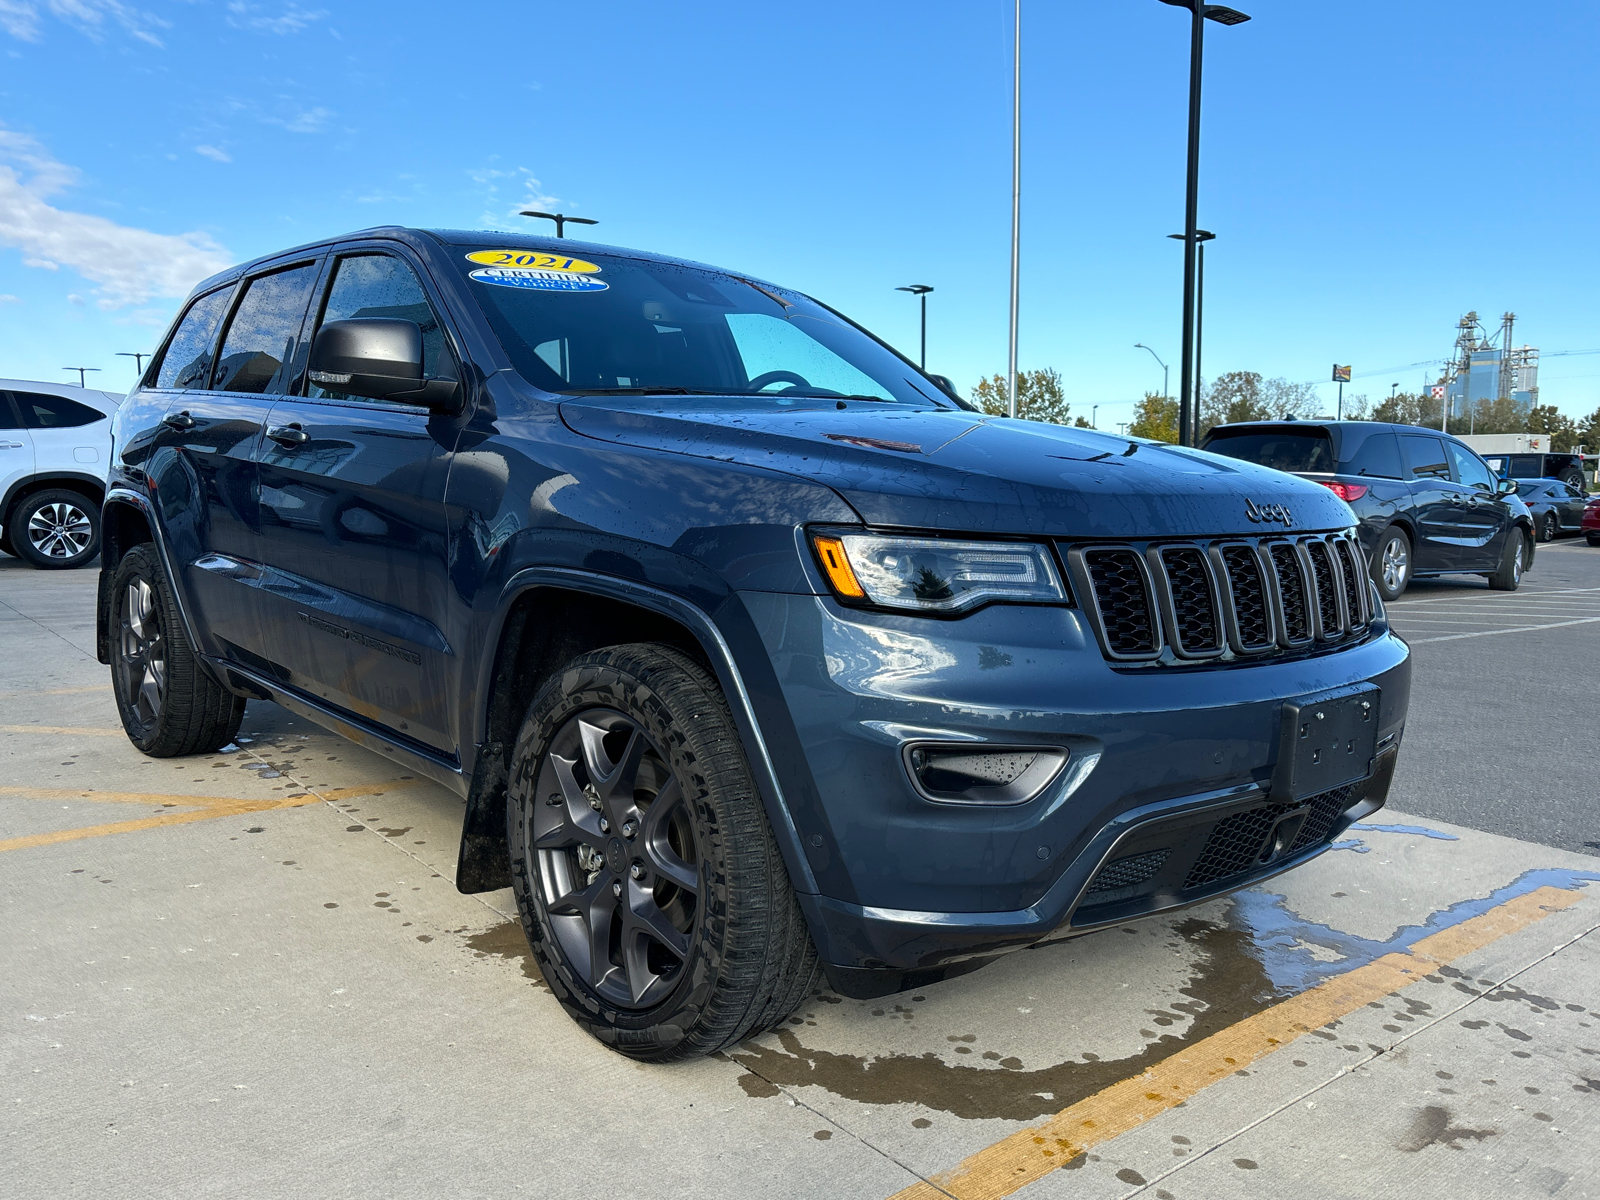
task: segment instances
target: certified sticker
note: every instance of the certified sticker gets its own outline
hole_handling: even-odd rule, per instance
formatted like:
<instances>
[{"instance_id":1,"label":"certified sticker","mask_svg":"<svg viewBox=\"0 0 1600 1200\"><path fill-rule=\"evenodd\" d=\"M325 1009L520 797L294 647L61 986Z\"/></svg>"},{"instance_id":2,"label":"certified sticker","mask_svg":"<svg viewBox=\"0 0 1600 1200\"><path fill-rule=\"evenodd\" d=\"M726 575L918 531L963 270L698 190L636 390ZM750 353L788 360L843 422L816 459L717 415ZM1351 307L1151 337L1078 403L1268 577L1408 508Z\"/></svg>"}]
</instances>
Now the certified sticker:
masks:
<instances>
[{"instance_id":1,"label":"certified sticker","mask_svg":"<svg viewBox=\"0 0 1600 1200\"><path fill-rule=\"evenodd\" d=\"M561 270L506 267L485 267L471 272L469 277L475 281L490 285L556 292L596 292L609 289L607 283L590 275Z\"/></svg>"},{"instance_id":2,"label":"certified sticker","mask_svg":"<svg viewBox=\"0 0 1600 1200\"><path fill-rule=\"evenodd\" d=\"M475 251L466 255L468 261L486 266L497 267L556 270L588 274L600 273L601 267L588 261L546 252L504 249Z\"/></svg>"}]
</instances>

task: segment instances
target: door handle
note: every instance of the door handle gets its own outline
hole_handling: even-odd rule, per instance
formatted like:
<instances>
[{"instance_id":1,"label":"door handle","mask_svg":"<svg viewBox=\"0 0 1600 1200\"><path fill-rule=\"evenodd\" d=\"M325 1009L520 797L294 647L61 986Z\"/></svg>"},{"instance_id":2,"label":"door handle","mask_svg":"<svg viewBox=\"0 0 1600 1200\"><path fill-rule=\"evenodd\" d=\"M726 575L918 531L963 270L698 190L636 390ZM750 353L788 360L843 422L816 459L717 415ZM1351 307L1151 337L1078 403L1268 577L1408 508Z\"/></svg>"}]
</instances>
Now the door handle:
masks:
<instances>
[{"instance_id":1,"label":"door handle","mask_svg":"<svg viewBox=\"0 0 1600 1200\"><path fill-rule=\"evenodd\" d=\"M176 431L186 431L194 428L199 422L185 410L175 413L170 413L163 417L163 424Z\"/></svg>"},{"instance_id":2,"label":"door handle","mask_svg":"<svg viewBox=\"0 0 1600 1200\"><path fill-rule=\"evenodd\" d=\"M300 425L292 423L288 425L270 428L265 432L268 438L286 447L295 447L310 441L310 436Z\"/></svg>"},{"instance_id":3,"label":"door handle","mask_svg":"<svg viewBox=\"0 0 1600 1200\"><path fill-rule=\"evenodd\" d=\"M0 449L24 448L24 443L13 441L0 441Z\"/></svg>"}]
</instances>

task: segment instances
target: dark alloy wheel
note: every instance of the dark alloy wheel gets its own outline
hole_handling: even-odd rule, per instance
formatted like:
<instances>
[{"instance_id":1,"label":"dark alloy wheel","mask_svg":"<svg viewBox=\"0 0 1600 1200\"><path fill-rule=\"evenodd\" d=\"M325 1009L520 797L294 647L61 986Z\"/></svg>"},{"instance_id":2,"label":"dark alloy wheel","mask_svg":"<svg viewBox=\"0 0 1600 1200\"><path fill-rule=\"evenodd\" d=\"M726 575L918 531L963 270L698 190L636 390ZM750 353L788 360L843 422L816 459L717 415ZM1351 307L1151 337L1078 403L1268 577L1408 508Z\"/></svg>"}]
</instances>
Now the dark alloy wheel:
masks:
<instances>
[{"instance_id":1,"label":"dark alloy wheel","mask_svg":"<svg viewBox=\"0 0 1600 1200\"><path fill-rule=\"evenodd\" d=\"M206 672L190 644L155 548L149 542L132 548L118 564L110 585L113 692L128 739L142 752L159 758L213 751L234 740L242 720L246 701L233 695Z\"/></svg>"},{"instance_id":2,"label":"dark alloy wheel","mask_svg":"<svg viewBox=\"0 0 1600 1200\"><path fill-rule=\"evenodd\" d=\"M507 812L513 882L526 933L544 978L569 1014L596 1038L631 1057L657 1062L719 1051L787 1017L819 981L819 964L725 701L713 678L695 660L665 645L623 645L580 656L555 673L532 702L512 755Z\"/></svg>"},{"instance_id":3,"label":"dark alloy wheel","mask_svg":"<svg viewBox=\"0 0 1600 1200\"><path fill-rule=\"evenodd\" d=\"M7 549L33 566L44 569L70 569L85 565L99 553L100 521L97 506L82 494L65 489L54 488L34 493L16 505L7 528Z\"/></svg>"},{"instance_id":4,"label":"dark alloy wheel","mask_svg":"<svg viewBox=\"0 0 1600 1200\"><path fill-rule=\"evenodd\" d=\"M1559 534L1559 521L1554 511L1546 513L1539 526L1539 541L1544 542L1552 542Z\"/></svg>"}]
</instances>

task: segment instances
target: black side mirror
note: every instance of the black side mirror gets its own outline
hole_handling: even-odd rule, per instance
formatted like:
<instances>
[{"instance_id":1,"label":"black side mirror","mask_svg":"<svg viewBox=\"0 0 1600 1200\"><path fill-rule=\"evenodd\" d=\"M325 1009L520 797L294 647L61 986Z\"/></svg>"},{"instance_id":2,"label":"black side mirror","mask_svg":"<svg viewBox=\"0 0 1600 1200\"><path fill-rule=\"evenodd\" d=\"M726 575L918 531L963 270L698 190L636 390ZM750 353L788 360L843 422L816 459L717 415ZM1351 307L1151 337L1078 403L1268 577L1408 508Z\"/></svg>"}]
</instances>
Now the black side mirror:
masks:
<instances>
[{"instance_id":1,"label":"black side mirror","mask_svg":"<svg viewBox=\"0 0 1600 1200\"><path fill-rule=\"evenodd\" d=\"M926 376L950 396L959 399L959 395L953 382L948 376L930 373Z\"/></svg>"},{"instance_id":2,"label":"black side mirror","mask_svg":"<svg viewBox=\"0 0 1600 1200\"><path fill-rule=\"evenodd\" d=\"M1517 491L1517 485L1515 481L1509 478L1499 478L1496 483L1495 494L1498 496L1507 496Z\"/></svg>"},{"instance_id":3,"label":"black side mirror","mask_svg":"<svg viewBox=\"0 0 1600 1200\"><path fill-rule=\"evenodd\" d=\"M313 340L308 367L309 378L320 387L362 397L417 405L436 411L454 411L460 386L453 380L425 379L422 372L423 344L421 329L416 322L391 318L355 318L324 323Z\"/></svg>"}]
</instances>

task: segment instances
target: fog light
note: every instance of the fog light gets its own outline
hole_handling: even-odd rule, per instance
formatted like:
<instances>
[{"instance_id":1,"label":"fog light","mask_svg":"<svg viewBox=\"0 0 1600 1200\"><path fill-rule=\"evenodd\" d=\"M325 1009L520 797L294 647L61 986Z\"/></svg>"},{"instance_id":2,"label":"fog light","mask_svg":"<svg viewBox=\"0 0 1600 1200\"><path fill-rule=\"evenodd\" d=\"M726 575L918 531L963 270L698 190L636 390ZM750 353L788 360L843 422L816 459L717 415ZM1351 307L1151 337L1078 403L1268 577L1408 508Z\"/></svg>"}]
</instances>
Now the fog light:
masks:
<instances>
[{"instance_id":1,"label":"fog light","mask_svg":"<svg viewBox=\"0 0 1600 1200\"><path fill-rule=\"evenodd\" d=\"M925 798L936 802L975 805L1019 805L1039 795L1060 773L1070 757L1066 748L1033 746L995 746L984 744L941 742L907 743L902 754L916 790Z\"/></svg>"}]
</instances>

